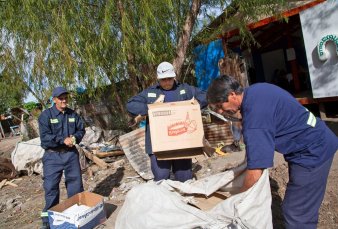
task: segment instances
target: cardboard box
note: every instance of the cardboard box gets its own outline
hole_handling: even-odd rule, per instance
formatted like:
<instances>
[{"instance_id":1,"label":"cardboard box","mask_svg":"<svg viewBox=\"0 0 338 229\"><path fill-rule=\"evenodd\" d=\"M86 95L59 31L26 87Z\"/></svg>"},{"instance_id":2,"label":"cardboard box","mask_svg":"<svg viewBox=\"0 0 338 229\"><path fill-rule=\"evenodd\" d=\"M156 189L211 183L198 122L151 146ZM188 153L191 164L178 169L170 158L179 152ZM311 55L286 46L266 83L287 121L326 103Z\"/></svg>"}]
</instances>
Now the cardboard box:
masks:
<instances>
[{"instance_id":1,"label":"cardboard box","mask_svg":"<svg viewBox=\"0 0 338 229\"><path fill-rule=\"evenodd\" d=\"M192 158L197 155L203 154L203 138L204 134L201 113L199 103L195 100L188 100L190 101L185 101L165 103L157 103L148 105L149 110L148 111L152 145L152 149L157 158L165 160L170 159Z\"/></svg>"},{"instance_id":2,"label":"cardboard box","mask_svg":"<svg viewBox=\"0 0 338 229\"><path fill-rule=\"evenodd\" d=\"M207 197L204 195L200 194L196 194L192 195L194 198L194 203L188 203L191 205L196 207L201 210L206 211L208 211L215 207L218 204L225 200L229 197L231 196L231 194L227 192L216 191L214 193Z\"/></svg>"},{"instance_id":3,"label":"cardboard box","mask_svg":"<svg viewBox=\"0 0 338 229\"><path fill-rule=\"evenodd\" d=\"M56 228L70 228L79 229L77 228L86 229L90 229L102 223L106 220L106 214L104 208L104 201L102 196L87 191L77 194L55 206L48 210L48 216L51 229ZM75 212L71 209L78 209Z\"/></svg>"}]
</instances>

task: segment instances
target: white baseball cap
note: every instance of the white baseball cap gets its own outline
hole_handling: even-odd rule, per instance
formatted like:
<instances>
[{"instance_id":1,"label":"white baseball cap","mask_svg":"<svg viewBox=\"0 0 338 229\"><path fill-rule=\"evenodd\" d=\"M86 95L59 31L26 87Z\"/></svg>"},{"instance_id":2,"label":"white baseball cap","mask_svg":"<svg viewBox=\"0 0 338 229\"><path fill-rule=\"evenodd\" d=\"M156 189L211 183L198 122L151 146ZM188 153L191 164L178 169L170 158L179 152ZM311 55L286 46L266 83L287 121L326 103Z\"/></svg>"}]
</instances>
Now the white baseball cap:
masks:
<instances>
[{"instance_id":1,"label":"white baseball cap","mask_svg":"<svg viewBox=\"0 0 338 229\"><path fill-rule=\"evenodd\" d=\"M174 68L172 64L168 62L163 62L159 64L157 68L157 79L172 78L176 77L176 74Z\"/></svg>"}]
</instances>

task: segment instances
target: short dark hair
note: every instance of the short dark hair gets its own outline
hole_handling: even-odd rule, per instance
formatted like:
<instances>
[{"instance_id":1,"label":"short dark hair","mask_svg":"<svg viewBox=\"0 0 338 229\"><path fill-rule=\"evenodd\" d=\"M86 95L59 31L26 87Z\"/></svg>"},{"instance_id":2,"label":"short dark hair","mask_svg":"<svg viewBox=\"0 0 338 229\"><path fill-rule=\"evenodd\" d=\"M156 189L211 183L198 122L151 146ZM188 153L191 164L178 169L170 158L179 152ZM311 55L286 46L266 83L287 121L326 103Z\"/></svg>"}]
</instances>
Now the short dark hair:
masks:
<instances>
[{"instance_id":1,"label":"short dark hair","mask_svg":"<svg viewBox=\"0 0 338 229\"><path fill-rule=\"evenodd\" d=\"M228 102L228 96L231 92L235 92L236 94L240 94L244 91L240 84L234 77L226 75L222 75L213 80L209 87L208 86L207 95L207 99L209 104L224 102Z\"/></svg>"}]
</instances>

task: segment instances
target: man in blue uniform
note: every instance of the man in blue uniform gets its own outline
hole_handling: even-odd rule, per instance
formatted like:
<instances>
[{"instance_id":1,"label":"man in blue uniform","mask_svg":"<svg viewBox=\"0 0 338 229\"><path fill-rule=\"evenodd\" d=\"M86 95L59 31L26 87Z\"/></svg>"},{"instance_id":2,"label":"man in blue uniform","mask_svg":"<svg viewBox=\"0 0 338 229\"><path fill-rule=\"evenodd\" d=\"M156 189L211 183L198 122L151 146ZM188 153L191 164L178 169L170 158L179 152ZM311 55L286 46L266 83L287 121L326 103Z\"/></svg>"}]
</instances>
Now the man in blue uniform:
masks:
<instances>
[{"instance_id":1,"label":"man in blue uniform","mask_svg":"<svg viewBox=\"0 0 338 229\"><path fill-rule=\"evenodd\" d=\"M85 134L84 125L79 115L67 107L68 97L68 93L66 89L62 87L56 87L52 93L54 105L42 112L38 120L40 133L41 145L45 150L42 160L43 166L43 185L45 193L45 206L41 215L43 224L42 228L49 229L48 216L47 210L59 203L59 184L64 170L65 180L68 197L70 197L84 190L83 187L81 172L79 161L79 155L76 149L75 144L80 142Z\"/></svg>"},{"instance_id":2,"label":"man in blue uniform","mask_svg":"<svg viewBox=\"0 0 338 229\"><path fill-rule=\"evenodd\" d=\"M171 102L189 100L193 98L197 99L199 101L201 108L205 107L207 105L206 98L206 93L197 88L184 83L183 84L176 82L175 78L176 76L173 65L167 62L162 62L157 69L157 76L158 82L157 84L146 89L137 95L128 100L127 107L128 112L135 116L141 115L145 117L148 113L148 104L152 104L160 98L160 96L164 95L164 102ZM156 156L153 154L152 149L150 135L149 121L147 117L146 124L145 149L147 154L149 154L151 161L151 168L154 175L154 180L157 181L170 178L170 171L173 171L176 180L183 182L192 178L192 163L191 159L169 160L157 160Z\"/></svg>"},{"instance_id":3,"label":"man in blue uniform","mask_svg":"<svg viewBox=\"0 0 338 229\"><path fill-rule=\"evenodd\" d=\"M217 113L230 115L239 111L242 115L243 134L247 158L247 169L242 191L246 190L253 186L260 177L263 169L273 167L274 150L282 153L289 166L289 179L282 207L286 228L304 228L311 229L317 227L319 210L325 193L327 179L334 155L338 148L338 139L322 120L318 119L286 91L276 86L265 83L257 83L244 90L234 78L224 75L214 80L208 89L207 98L210 105Z\"/></svg>"}]
</instances>

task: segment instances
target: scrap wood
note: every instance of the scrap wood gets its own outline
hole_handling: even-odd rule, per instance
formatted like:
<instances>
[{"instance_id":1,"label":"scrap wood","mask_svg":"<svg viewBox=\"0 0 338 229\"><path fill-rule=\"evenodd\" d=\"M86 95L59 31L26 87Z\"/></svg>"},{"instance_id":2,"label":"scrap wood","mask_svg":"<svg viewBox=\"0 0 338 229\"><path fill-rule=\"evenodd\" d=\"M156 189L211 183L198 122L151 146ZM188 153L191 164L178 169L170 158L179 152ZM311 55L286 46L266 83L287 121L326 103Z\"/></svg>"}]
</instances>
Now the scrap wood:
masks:
<instances>
[{"instance_id":1,"label":"scrap wood","mask_svg":"<svg viewBox=\"0 0 338 229\"><path fill-rule=\"evenodd\" d=\"M18 181L23 179L21 178L17 179L14 179L10 181L9 181L6 179L2 180L0 183L0 189L5 186L8 185L14 187L18 187L18 185L13 183L14 181Z\"/></svg>"},{"instance_id":2,"label":"scrap wood","mask_svg":"<svg viewBox=\"0 0 338 229\"><path fill-rule=\"evenodd\" d=\"M79 146L77 146L77 149L85 154L86 157L91 160L95 163L100 167L106 169L108 166L108 164L96 156L91 152Z\"/></svg>"},{"instance_id":3,"label":"scrap wood","mask_svg":"<svg viewBox=\"0 0 338 229\"><path fill-rule=\"evenodd\" d=\"M5 179L1 181L0 184L0 190L4 185L5 187L5 185L7 181L7 179Z\"/></svg>"},{"instance_id":4,"label":"scrap wood","mask_svg":"<svg viewBox=\"0 0 338 229\"><path fill-rule=\"evenodd\" d=\"M96 151L95 154L97 157L102 158L112 156L117 156L124 155L124 152L120 150L116 150L118 151L104 152L100 151Z\"/></svg>"}]
</instances>

